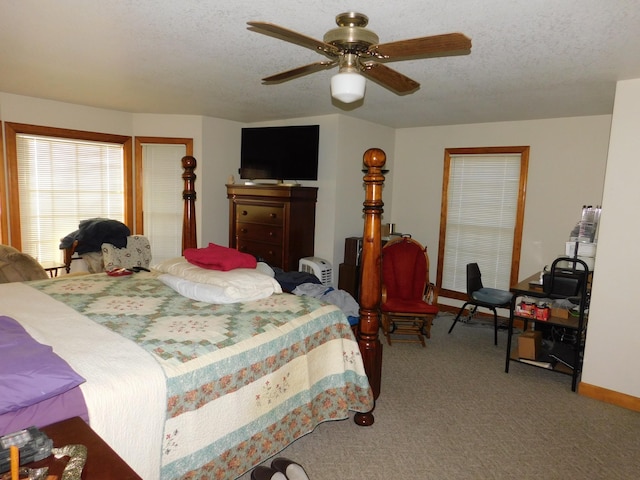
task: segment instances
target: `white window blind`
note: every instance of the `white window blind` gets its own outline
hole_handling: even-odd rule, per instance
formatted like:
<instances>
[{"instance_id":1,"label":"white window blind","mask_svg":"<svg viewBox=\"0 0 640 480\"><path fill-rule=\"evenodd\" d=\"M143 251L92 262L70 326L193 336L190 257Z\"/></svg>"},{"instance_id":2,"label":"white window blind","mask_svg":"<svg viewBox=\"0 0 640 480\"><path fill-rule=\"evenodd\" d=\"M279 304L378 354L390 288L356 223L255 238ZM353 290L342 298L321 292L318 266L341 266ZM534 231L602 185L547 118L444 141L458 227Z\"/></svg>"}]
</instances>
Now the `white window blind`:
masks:
<instances>
[{"instance_id":1,"label":"white window blind","mask_svg":"<svg viewBox=\"0 0 640 480\"><path fill-rule=\"evenodd\" d=\"M143 226L145 235L150 240L153 262L157 262L176 257L182 255L182 222L183 210L182 191L184 186L181 180L182 172L181 158L186 155L186 146L182 144L142 144L143 210Z\"/></svg>"},{"instance_id":2,"label":"white window blind","mask_svg":"<svg viewBox=\"0 0 640 480\"><path fill-rule=\"evenodd\" d=\"M22 251L30 254L40 261L59 261L63 253L59 248L61 238L78 229L78 225L81 220L98 217L124 221L124 173L122 145L52 137L18 134L16 138Z\"/></svg>"},{"instance_id":3,"label":"white window blind","mask_svg":"<svg viewBox=\"0 0 640 480\"><path fill-rule=\"evenodd\" d=\"M460 292L466 292L466 264L476 262L480 266L484 286L509 290L519 189L521 161L520 154L505 154L503 155L451 155L447 197L447 212L442 284L443 288Z\"/></svg>"}]
</instances>

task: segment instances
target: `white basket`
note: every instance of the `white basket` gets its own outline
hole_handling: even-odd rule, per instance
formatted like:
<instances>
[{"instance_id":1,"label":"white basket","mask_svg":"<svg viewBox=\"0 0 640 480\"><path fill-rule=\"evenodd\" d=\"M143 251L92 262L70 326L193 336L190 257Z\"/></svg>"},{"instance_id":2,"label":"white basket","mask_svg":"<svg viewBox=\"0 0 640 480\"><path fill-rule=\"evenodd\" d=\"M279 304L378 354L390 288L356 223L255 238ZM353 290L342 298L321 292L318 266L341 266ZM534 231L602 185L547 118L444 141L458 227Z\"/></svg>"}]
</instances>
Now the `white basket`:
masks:
<instances>
[{"instance_id":1,"label":"white basket","mask_svg":"<svg viewBox=\"0 0 640 480\"><path fill-rule=\"evenodd\" d=\"M332 265L327 261L317 257L306 257L299 260L299 271L304 272L311 273L317 277L324 286L332 286Z\"/></svg>"},{"instance_id":2,"label":"white basket","mask_svg":"<svg viewBox=\"0 0 640 480\"><path fill-rule=\"evenodd\" d=\"M566 256L574 257L576 248L576 243L577 243L578 247L578 255L586 257L596 257L596 251L597 245L596 243L576 242L566 242L566 247L565 252Z\"/></svg>"}]
</instances>

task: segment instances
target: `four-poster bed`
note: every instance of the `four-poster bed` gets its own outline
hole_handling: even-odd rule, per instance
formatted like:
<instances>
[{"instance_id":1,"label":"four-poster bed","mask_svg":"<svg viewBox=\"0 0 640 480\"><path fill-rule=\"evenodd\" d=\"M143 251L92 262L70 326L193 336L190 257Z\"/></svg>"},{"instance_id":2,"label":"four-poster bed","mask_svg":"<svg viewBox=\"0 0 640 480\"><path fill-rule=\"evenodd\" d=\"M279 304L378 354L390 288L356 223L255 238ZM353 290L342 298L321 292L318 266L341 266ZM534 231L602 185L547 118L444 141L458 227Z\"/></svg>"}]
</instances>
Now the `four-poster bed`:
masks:
<instances>
[{"instance_id":1,"label":"four-poster bed","mask_svg":"<svg viewBox=\"0 0 640 480\"><path fill-rule=\"evenodd\" d=\"M382 345L379 340L379 327L380 323L379 304L381 296L381 252L382 248L381 227L381 218L383 211L382 191L385 179L382 170L386 162L386 154L382 149L372 148L366 151L363 157L363 162L367 169L363 180L365 185L363 240L361 260L359 299L360 309L360 316L357 330L357 338L364 364L374 396L377 400L380 393L382 358ZM184 171L183 178L185 185L183 193L184 202L183 249L196 246L195 206L195 158L186 155L182 161ZM371 425L374 420L372 411L356 414L354 421L363 426Z\"/></svg>"},{"instance_id":2,"label":"four-poster bed","mask_svg":"<svg viewBox=\"0 0 640 480\"><path fill-rule=\"evenodd\" d=\"M382 345L379 340L379 327L380 323L379 304L381 296L381 250L382 246L381 231L381 216L383 211L382 192L384 181L382 169L386 161L386 155L382 150L373 148L366 151L364 155L364 164L368 168L364 178L365 190L363 239L361 259L360 286L359 292L360 314L357 337L364 364L374 396L377 400L380 393L382 358ZM373 423L373 418L370 412L366 414L356 414L355 421L360 424L365 426Z\"/></svg>"},{"instance_id":3,"label":"four-poster bed","mask_svg":"<svg viewBox=\"0 0 640 480\"><path fill-rule=\"evenodd\" d=\"M360 319L356 341L346 317L338 308L308 297L277 293L255 301L226 304L212 304L181 296L164 282L164 262L153 272L140 272L124 277L112 277L102 273L0 285L3 304L0 315L19 325L33 340L51 347L85 382L65 392L0 415L0 428L18 424L12 414L29 414L42 425L77 415L88 417L91 427L145 479L190 477L235 478L273 455L326 420L347 418L351 410L358 425L372 425L375 399L380 394L381 346L378 337L379 321L377 307L380 295L380 223L384 152L373 148L364 154L366 194ZM197 163L193 157L183 157L184 202L183 249L196 248L194 171ZM70 392L84 396L84 411L69 411L54 403Z\"/></svg>"}]
</instances>

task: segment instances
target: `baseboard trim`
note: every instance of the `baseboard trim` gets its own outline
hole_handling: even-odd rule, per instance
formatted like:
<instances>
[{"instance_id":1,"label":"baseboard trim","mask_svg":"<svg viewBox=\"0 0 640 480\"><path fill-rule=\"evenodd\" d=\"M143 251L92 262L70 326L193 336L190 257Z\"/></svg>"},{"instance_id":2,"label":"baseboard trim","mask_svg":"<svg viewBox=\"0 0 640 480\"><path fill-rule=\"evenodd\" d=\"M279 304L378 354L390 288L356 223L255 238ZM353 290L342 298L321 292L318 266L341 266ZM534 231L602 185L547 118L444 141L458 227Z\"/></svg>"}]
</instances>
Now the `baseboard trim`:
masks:
<instances>
[{"instance_id":1,"label":"baseboard trim","mask_svg":"<svg viewBox=\"0 0 640 480\"><path fill-rule=\"evenodd\" d=\"M633 411L640 412L640 398L586 383L580 381L578 392L581 395L607 403L622 407Z\"/></svg>"}]
</instances>

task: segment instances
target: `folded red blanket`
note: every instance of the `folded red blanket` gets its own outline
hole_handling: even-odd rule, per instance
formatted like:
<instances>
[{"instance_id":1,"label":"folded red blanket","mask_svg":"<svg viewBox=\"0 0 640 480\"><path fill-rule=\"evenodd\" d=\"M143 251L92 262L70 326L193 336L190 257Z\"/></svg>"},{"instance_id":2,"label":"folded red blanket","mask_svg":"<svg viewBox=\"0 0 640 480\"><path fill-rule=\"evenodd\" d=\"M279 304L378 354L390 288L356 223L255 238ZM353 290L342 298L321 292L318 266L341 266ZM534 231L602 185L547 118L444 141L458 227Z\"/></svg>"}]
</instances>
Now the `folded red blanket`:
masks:
<instances>
[{"instance_id":1,"label":"folded red blanket","mask_svg":"<svg viewBox=\"0 0 640 480\"><path fill-rule=\"evenodd\" d=\"M203 268L215 270L227 271L238 268L256 268L257 262L255 257L251 254L243 253L231 248L225 247L211 243L207 247L198 249L194 248L185 249L183 255L188 262Z\"/></svg>"}]
</instances>

